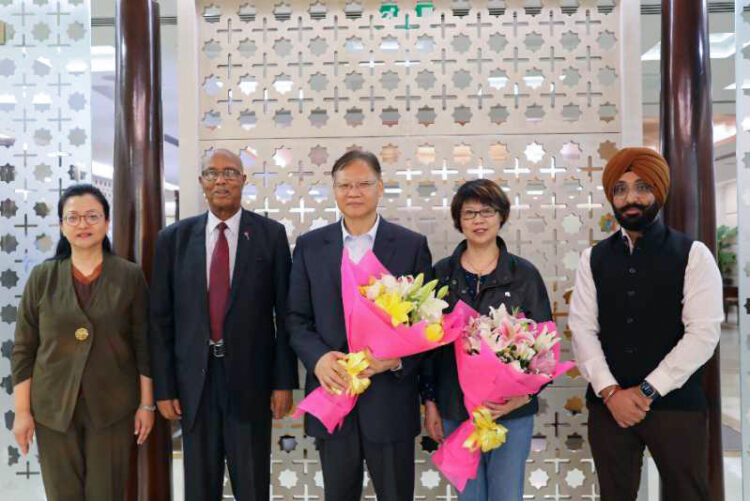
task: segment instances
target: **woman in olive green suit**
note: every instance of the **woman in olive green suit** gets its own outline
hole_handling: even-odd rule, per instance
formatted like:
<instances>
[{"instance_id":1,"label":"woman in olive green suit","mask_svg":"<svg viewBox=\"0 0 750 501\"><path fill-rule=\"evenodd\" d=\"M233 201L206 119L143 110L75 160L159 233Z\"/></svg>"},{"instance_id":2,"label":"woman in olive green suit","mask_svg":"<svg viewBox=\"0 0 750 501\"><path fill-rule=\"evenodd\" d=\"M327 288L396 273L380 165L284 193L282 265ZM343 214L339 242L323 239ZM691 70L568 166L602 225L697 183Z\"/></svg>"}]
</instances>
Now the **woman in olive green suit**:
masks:
<instances>
[{"instance_id":1,"label":"woman in olive green suit","mask_svg":"<svg viewBox=\"0 0 750 501\"><path fill-rule=\"evenodd\" d=\"M23 454L27 454L33 437L36 432L43 480L49 500L115 500L123 498L128 474L129 458L135 435L138 445L146 440L154 421L154 406L147 345L147 286L138 265L112 255L107 235L109 223L109 205L102 193L92 185L75 185L65 190L58 204L61 235L55 256L35 267L30 274L18 311L12 365L15 400L14 434Z\"/></svg>"}]
</instances>

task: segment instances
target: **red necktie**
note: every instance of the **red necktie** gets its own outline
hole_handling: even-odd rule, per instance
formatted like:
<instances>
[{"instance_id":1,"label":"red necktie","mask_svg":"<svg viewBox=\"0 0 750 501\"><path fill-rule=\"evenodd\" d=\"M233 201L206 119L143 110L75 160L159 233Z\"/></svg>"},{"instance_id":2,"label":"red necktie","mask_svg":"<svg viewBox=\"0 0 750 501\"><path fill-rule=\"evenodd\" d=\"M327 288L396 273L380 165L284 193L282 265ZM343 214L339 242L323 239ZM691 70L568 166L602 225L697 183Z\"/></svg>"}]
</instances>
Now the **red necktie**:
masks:
<instances>
[{"instance_id":1,"label":"red necktie","mask_svg":"<svg viewBox=\"0 0 750 501\"><path fill-rule=\"evenodd\" d=\"M227 240L224 231L227 227L226 223L222 222L215 227L219 230L219 235L214 248L211 259L210 272L209 289L208 293L209 299L210 333L210 337L213 342L219 342L222 338L223 326L230 290L229 255L229 249Z\"/></svg>"}]
</instances>

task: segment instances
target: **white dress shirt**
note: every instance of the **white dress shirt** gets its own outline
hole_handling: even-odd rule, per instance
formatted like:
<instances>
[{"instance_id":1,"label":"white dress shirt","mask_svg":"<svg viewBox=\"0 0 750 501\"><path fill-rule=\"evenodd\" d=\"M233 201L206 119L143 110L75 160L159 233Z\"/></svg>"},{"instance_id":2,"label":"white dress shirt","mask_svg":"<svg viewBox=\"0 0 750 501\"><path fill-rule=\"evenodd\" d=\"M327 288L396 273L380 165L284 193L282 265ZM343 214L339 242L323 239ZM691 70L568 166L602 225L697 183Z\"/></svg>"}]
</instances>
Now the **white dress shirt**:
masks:
<instances>
[{"instance_id":1,"label":"white dress shirt","mask_svg":"<svg viewBox=\"0 0 750 501\"><path fill-rule=\"evenodd\" d=\"M376 220L371 229L366 233L356 236L350 234L346 228L344 222L344 218L341 219L341 226L342 230L343 244L347 250L352 261L358 263L367 251L373 249L376 235L380 220L379 215L377 215Z\"/></svg>"},{"instance_id":2,"label":"white dress shirt","mask_svg":"<svg viewBox=\"0 0 750 501\"><path fill-rule=\"evenodd\" d=\"M227 240L229 251L230 285L233 275L235 264L242 209L240 209L232 216L223 222L228 226L224 231ZM212 255L219 236L219 231L217 227L222 221L209 210L205 236L206 248L206 265L207 287L209 286L210 280L210 271Z\"/></svg>"},{"instance_id":3,"label":"white dress shirt","mask_svg":"<svg viewBox=\"0 0 750 501\"><path fill-rule=\"evenodd\" d=\"M720 338L720 325L724 318L722 299L722 279L713 255L702 242L696 241L691 246L684 279L682 321L685 328L684 335L653 371L645 379L663 396L678 388L711 357ZM599 332L597 294L590 263L591 247L582 252L576 275L575 284L571 300L568 325L572 333L572 344L577 366L584 378L591 383L594 391L598 396L602 389L618 383L610 371L598 336ZM623 230L632 253L634 244Z\"/></svg>"}]
</instances>

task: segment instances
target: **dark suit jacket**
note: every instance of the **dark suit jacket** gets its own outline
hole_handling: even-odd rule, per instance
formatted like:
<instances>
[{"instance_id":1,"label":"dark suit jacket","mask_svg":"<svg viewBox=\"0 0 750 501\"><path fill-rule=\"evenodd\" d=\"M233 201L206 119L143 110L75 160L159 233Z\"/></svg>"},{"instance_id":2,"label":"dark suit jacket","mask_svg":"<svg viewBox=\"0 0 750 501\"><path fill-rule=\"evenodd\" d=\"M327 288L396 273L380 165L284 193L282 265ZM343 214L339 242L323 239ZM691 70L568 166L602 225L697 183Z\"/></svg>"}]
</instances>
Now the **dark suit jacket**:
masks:
<instances>
[{"instance_id":1,"label":"dark suit jacket","mask_svg":"<svg viewBox=\"0 0 750 501\"><path fill-rule=\"evenodd\" d=\"M552 320L552 313L546 288L541 275L532 263L509 252L503 238L497 237L497 243L500 251L496 268L489 275L481 287L479 295L473 299L469 293L465 273L461 265L461 257L468 245L465 239L455 249L452 255L441 260L434 266L434 276L440 281L438 287L449 286L449 293L446 299L452 309L460 299L483 315L489 314L490 307L498 307L502 304L510 311L517 308L529 318L539 322ZM464 396L459 384L454 348L452 344L433 350L425 359L421 368L421 375L427 385L433 383L438 406L443 418L460 421L464 421L469 417L464 405ZM502 417L503 420L535 414L538 410L538 399L534 395L528 404Z\"/></svg>"},{"instance_id":2,"label":"dark suit jacket","mask_svg":"<svg viewBox=\"0 0 750 501\"><path fill-rule=\"evenodd\" d=\"M110 254L105 254L100 277L94 282L91 299L85 309L80 306L75 292L70 258L44 261L33 269L27 282L18 311L12 360L13 382L17 384L31 377L31 409L35 420L51 429L62 432L68 430L81 391L94 426L104 428L135 412L140 398L139 375L150 376L147 339L148 291L144 277L138 265ZM77 338L75 332L85 328L86 337Z\"/></svg>"},{"instance_id":3,"label":"dark suit jacket","mask_svg":"<svg viewBox=\"0 0 750 501\"><path fill-rule=\"evenodd\" d=\"M224 360L231 408L241 419L266 419L270 409L270 392L275 389L292 389L298 386L297 361L289 345L284 322L275 320L284 318L290 266L290 251L284 227L279 223L243 209L242 213L229 303L224 324L223 338L228 352ZM207 213L180 221L162 230L157 239L152 285L150 339L156 400L179 398L183 412L183 424L188 430L192 428L206 376L210 336L206 271L206 250L205 237Z\"/></svg>"},{"instance_id":4,"label":"dark suit jacket","mask_svg":"<svg viewBox=\"0 0 750 501\"><path fill-rule=\"evenodd\" d=\"M329 351L349 352L342 308L340 270L343 246L341 223L337 222L301 236L297 238L290 282L287 323L292 346L307 369L305 390L307 395L320 385L313 371L319 358ZM403 370L396 372L386 372L373 377L371 386L360 396L354 411L347 417L341 429L335 432L333 436L349 433L353 429L355 414L360 421L362 432L368 440L381 443L413 439L420 431L418 388L416 368L419 361L416 356L403 360ZM425 236L388 222L381 217L373 248L375 255L394 276L423 273L430 275L431 257ZM320 421L308 414L305 421L305 433L318 438L332 438Z\"/></svg>"}]
</instances>

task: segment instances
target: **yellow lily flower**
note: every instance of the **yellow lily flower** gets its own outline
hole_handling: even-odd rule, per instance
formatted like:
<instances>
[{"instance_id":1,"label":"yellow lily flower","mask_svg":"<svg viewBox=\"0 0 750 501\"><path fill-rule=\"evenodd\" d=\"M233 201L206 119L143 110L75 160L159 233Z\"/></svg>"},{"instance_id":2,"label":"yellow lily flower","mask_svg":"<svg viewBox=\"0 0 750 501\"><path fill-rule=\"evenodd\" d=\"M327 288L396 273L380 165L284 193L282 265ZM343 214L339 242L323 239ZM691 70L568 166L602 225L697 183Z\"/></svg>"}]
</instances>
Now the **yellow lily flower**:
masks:
<instances>
[{"instance_id":1,"label":"yellow lily flower","mask_svg":"<svg viewBox=\"0 0 750 501\"><path fill-rule=\"evenodd\" d=\"M401 324L407 324L409 319L408 315L414 306L412 302L404 301L396 294L387 293L381 295L375 300L375 304L382 309L387 312L391 319L392 325L395 327Z\"/></svg>"},{"instance_id":2,"label":"yellow lily flower","mask_svg":"<svg viewBox=\"0 0 750 501\"><path fill-rule=\"evenodd\" d=\"M506 440L507 428L493 421L490 411L486 407L480 406L475 409L472 413L475 429L469 437L464 442L463 446L473 451L481 449L484 453L501 446Z\"/></svg>"},{"instance_id":3,"label":"yellow lily flower","mask_svg":"<svg viewBox=\"0 0 750 501\"><path fill-rule=\"evenodd\" d=\"M347 394L351 396L358 395L364 392L369 386L371 382L369 378L360 378L359 374L369 367L369 361L364 351L350 353L338 361L345 369L349 376L349 382L347 390Z\"/></svg>"}]
</instances>

